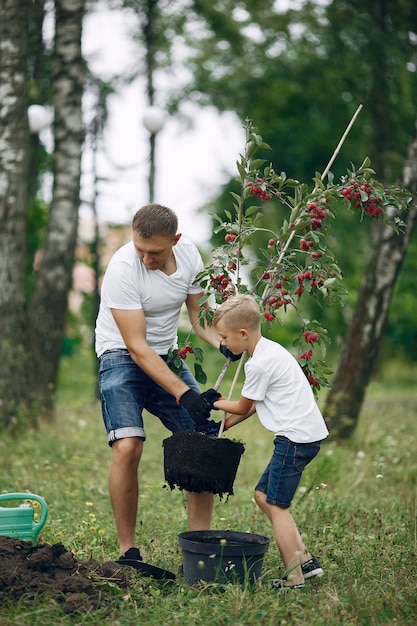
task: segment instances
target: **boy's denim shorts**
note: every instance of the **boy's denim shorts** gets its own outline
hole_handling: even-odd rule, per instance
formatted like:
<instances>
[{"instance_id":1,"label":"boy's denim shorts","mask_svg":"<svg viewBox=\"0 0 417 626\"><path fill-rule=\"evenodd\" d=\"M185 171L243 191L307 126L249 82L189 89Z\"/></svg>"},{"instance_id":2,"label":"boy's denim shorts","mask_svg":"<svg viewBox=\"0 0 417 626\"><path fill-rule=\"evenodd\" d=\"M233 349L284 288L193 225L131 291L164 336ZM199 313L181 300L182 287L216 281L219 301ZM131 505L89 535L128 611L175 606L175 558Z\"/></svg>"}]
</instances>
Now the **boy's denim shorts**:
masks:
<instances>
[{"instance_id":1,"label":"boy's denim shorts","mask_svg":"<svg viewBox=\"0 0 417 626\"><path fill-rule=\"evenodd\" d=\"M261 477L255 489L266 494L266 503L278 506L282 508L289 508L301 478L304 469L309 462L317 455L320 449L321 441L310 443L295 443L283 436L276 436L274 440L275 449L272 458Z\"/></svg>"},{"instance_id":2,"label":"boy's denim shorts","mask_svg":"<svg viewBox=\"0 0 417 626\"><path fill-rule=\"evenodd\" d=\"M156 383L137 366L126 349L107 350L98 360L99 374L99 393L101 402L103 419L107 432L109 446L116 440L128 437L135 437L146 438L142 413L144 409L157 416L167 429L173 433L194 428L194 423L187 411L177 403L175 398ZM183 362L183 368L181 379L191 388L201 392L187 365ZM168 357L162 357L166 361Z\"/></svg>"}]
</instances>

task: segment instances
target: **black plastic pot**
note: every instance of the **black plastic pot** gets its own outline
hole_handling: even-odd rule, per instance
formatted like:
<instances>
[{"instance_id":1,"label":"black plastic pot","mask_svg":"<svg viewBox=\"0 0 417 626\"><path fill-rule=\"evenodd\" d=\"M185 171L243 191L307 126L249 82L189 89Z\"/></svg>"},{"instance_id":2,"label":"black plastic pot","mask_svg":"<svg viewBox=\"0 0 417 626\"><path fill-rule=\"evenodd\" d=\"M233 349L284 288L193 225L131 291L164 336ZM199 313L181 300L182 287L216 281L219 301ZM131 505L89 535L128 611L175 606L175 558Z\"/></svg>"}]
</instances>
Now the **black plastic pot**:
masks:
<instances>
[{"instance_id":1,"label":"black plastic pot","mask_svg":"<svg viewBox=\"0 0 417 626\"><path fill-rule=\"evenodd\" d=\"M269 541L267 537L256 534L217 530L201 531L186 532L179 534L179 544L183 554L183 573L188 582L192 584L200 580L208 582L235 582L242 583L246 582L253 584L261 574L264 556L268 549Z\"/></svg>"},{"instance_id":2,"label":"black plastic pot","mask_svg":"<svg viewBox=\"0 0 417 626\"><path fill-rule=\"evenodd\" d=\"M225 438L210 437L197 431L184 431L173 434L170 438L163 440L164 454L164 467L165 479L171 489L178 488L199 493L205 491L222 496L224 494L232 495L234 482L241 457L244 451L244 444Z\"/></svg>"}]
</instances>

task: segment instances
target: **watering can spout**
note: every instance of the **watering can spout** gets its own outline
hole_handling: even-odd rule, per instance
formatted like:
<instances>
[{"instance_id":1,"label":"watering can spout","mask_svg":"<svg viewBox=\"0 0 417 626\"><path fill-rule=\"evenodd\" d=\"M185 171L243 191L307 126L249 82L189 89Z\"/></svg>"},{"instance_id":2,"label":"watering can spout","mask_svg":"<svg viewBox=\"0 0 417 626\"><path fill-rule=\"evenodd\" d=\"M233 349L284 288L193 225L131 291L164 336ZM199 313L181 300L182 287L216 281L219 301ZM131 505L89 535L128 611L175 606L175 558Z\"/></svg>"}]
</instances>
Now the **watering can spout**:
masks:
<instances>
[{"instance_id":1,"label":"watering can spout","mask_svg":"<svg viewBox=\"0 0 417 626\"><path fill-rule=\"evenodd\" d=\"M48 513L48 507L44 499L36 494L28 493L8 493L6 494L0 494L0 536L6 536L35 542L46 521ZM19 506L15 506L11 508L6 508L1 504L6 501L25 501ZM41 507L39 519L35 522L35 512L33 507L28 502L37 503Z\"/></svg>"}]
</instances>

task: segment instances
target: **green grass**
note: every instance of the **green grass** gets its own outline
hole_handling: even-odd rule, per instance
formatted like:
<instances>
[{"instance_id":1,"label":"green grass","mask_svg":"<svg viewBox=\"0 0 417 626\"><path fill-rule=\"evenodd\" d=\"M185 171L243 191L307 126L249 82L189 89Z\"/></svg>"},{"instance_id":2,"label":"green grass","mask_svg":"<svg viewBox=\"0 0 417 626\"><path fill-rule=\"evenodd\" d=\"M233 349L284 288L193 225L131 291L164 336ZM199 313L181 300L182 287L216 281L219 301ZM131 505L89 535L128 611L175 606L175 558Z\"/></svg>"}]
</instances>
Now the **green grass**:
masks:
<instances>
[{"instance_id":1,"label":"green grass","mask_svg":"<svg viewBox=\"0 0 417 626\"><path fill-rule=\"evenodd\" d=\"M39 600L35 607L25 607L23 603L0 613L0 623L29 625L88 624L118 625L161 624L199 626L306 624L415 625L417 612L416 573L417 532L416 525L417 493L417 395L415 383L416 369L397 364L380 373L370 387L357 430L350 441L342 443L326 441L318 458L307 468L291 511L310 548L321 560L326 576L308 582L301 592L273 592L266 586L267 577L279 577L283 570L269 523L253 503L253 488L272 451L272 439L255 417L230 432L247 445L234 486L236 494L227 500L216 499L212 528L255 532L272 538L265 560L262 580L253 588L232 583L220 594L214 584L191 588L181 580L166 588L152 582L145 590L139 581L128 593L115 588L111 603L91 614L64 615L56 603ZM117 541L107 489L107 475L110 456L95 390L93 359L77 354L62 361L56 419L17 435L4 433L0 442L0 492L31 491L43 496L49 505L49 517L39 539L44 543L62 543L79 558L106 561L117 557ZM162 440L169 435L154 417L146 416L147 439L140 469L141 486L138 537L145 560L177 572L182 559L176 535L187 529L183 493L164 487ZM221 360L211 365L210 384L214 382L221 367Z\"/></svg>"}]
</instances>

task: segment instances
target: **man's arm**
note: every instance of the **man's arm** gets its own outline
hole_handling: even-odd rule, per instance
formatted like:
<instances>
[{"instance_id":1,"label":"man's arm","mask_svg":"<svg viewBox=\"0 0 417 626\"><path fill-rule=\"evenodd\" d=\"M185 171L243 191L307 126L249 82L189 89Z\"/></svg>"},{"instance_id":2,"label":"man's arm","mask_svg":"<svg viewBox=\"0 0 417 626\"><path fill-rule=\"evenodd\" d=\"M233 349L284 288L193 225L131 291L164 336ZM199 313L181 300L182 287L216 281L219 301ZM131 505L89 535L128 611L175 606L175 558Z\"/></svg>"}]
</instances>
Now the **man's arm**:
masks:
<instances>
[{"instance_id":1,"label":"man's arm","mask_svg":"<svg viewBox=\"0 0 417 626\"><path fill-rule=\"evenodd\" d=\"M136 363L147 375L168 392L172 395L177 398L186 392L189 388L180 378L171 371L164 361L148 344L146 340L146 323L143 309L129 310L112 309L113 316L128 350L132 358Z\"/></svg>"},{"instance_id":2,"label":"man's arm","mask_svg":"<svg viewBox=\"0 0 417 626\"><path fill-rule=\"evenodd\" d=\"M216 330L211 326L205 323L204 327L201 326L200 321L200 314L202 310L206 310L210 307L207 302L201 307L199 304L200 299L204 296L204 292L197 294L189 294L186 300L186 305L190 321L194 331L199 337L218 350L220 349L220 337Z\"/></svg>"}]
</instances>

